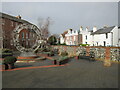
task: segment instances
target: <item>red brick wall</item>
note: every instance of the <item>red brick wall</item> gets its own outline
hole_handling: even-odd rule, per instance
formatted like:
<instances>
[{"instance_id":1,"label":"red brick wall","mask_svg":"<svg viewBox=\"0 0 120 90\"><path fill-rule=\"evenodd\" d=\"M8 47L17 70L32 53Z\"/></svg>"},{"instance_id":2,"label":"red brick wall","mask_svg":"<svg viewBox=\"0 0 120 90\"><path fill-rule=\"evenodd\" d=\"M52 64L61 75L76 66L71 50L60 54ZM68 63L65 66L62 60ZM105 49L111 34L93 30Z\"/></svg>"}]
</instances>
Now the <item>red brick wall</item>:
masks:
<instances>
[{"instance_id":1,"label":"red brick wall","mask_svg":"<svg viewBox=\"0 0 120 90\"><path fill-rule=\"evenodd\" d=\"M16 22L17 24L21 24L21 23L10 20L11 19L2 18L2 20L4 23L3 25L2 23L3 37L3 48L15 49L15 46L14 48L12 41L13 43L12 32L16 26ZM13 22L13 26L12 24Z\"/></svg>"},{"instance_id":2,"label":"red brick wall","mask_svg":"<svg viewBox=\"0 0 120 90\"><path fill-rule=\"evenodd\" d=\"M16 50L16 46L15 48L13 41L13 37L12 33L16 26L22 24L22 23L11 20L6 18L2 18L2 23L4 22L4 25L3 23L2 25L3 35L2 33L3 37L3 48L6 48ZM30 43L32 43L31 46L35 43L35 39L31 38L34 40L32 40L28 43L28 47L30 47ZM25 32L25 39L26 37L26 33L28 33L29 36L29 34L28 30L22 30L22 32ZM27 48L26 43L26 39L25 40L24 44ZM21 37L21 31L20 33L20 39ZM19 42L22 43L22 41ZM1 19L1 18L0 17L0 19ZM35 38L36 38L36 37L35 36Z\"/></svg>"}]
</instances>

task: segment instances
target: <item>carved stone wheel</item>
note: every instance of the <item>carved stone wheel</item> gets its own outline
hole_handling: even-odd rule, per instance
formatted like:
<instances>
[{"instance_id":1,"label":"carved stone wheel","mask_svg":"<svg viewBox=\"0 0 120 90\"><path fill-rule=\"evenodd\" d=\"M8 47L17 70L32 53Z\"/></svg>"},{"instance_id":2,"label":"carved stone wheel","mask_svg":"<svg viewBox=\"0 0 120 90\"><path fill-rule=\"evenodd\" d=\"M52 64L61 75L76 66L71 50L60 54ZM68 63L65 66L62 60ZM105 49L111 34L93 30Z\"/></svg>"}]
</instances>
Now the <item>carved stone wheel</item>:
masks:
<instances>
[{"instance_id":1,"label":"carved stone wheel","mask_svg":"<svg viewBox=\"0 0 120 90\"><path fill-rule=\"evenodd\" d=\"M19 50L21 52L33 52L37 50L41 44L40 40L41 42L41 33L39 29L38 30L37 26L28 24L21 24L17 26L13 31L13 37L14 45L18 51ZM36 40L33 46L29 48L26 48L21 45L19 40L20 34L20 32L24 29L33 31L36 35Z\"/></svg>"}]
</instances>

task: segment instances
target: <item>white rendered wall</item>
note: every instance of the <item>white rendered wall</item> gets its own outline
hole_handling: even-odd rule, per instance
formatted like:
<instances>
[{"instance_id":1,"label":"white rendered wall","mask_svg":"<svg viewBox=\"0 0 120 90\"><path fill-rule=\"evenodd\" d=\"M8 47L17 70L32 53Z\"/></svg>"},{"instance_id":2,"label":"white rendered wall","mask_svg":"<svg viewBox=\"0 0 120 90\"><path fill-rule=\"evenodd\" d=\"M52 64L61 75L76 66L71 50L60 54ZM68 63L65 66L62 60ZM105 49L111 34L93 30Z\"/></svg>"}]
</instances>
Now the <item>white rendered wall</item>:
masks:
<instances>
[{"instance_id":1,"label":"white rendered wall","mask_svg":"<svg viewBox=\"0 0 120 90\"><path fill-rule=\"evenodd\" d=\"M93 36L93 40L94 44L93 42L94 46L104 46L104 42L104 40L106 44L105 45L106 46L111 46L111 33L108 33L108 38L106 38L106 34L96 34ZM97 45L97 43L98 43L98 44Z\"/></svg>"},{"instance_id":2,"label":"white rendered wall","mask_svg":"<svg viewBox=\"0 0 120 90\"><path fill-rule=\"evenodd\" d=\"M119 42L119 40L118 42L119 38L118 35L119 37L118 27L117 26L110 32L113 32L113 46L118 46Z\"/></svg>"},{"instance_id":3,"label":"white rendered wall","mask_svg":"<svg viewBox=\"0 0 120 90\"><path fill-rule=\"evenodd\" d=\"M89 43L91 47L92 43L92 36L90 35L91 33L87 31L84 30L79 33L82 34L82 44L86 44L86 41L88 45ZM86 38L87 35L87 40Z\"/></svg>"},{"instance_id":4,"label":"white rendered wall","mask_svg":"<svg viewBox=\"0 0 120 90\"><path fill-rule=\"evenodd\" d=\"M120 48L120 27L118 30L118 37L119 41L118 44Z\"/></svg>"},{"instance_id":5,"label":"white rendered wall","mask_svg":"<svg viewBox=\"0 0 120 90\"><path fill-rule=\"evenodd\" d=\"M60 35L60 44L63 44L64 43L64 39L62 35Z\"/></svg>"}]
</instances>

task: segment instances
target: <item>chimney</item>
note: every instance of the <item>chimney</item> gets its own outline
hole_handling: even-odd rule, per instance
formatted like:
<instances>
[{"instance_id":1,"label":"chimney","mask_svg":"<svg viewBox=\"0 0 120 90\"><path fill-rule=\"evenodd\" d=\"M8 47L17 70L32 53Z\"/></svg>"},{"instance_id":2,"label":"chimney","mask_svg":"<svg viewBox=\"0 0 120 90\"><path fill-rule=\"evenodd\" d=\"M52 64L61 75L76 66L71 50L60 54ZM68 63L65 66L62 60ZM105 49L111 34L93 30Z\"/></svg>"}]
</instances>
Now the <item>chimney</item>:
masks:
<instances>
[{"instance_id":1,"label":"chimney","mask_svg":"<svg viewBox=\"0 0 120 90\"><path fill-rule=\"evenodd\" d=\"M96 32L97 31L97 27L95 25L93 28L93 32Z\"/></svg>"},{"instance_id":2,"label":"chimney","mask_svg":"<svg viewBox=\"0 0 120 90\"><path fill-rule=\"evenodd\" d=\"M88 27L86 27L86 31L88 31Z\"/></svg>"},{"instance_id":3,"label":"chimney","mask_svg":"<svg viewBox=\"0 0 120 90\"><path fill-rule=\"evenodd\" d=\"M80 26L80 32L84 29L82 28L84 27Z\"/></svg>"},{"instance_id":4,"label":"chimney","mask_svg":"<svg viewBox=\"0 0 120 90\"><path fill-rule=\"evenodd\" d=\"M16 18L21 19L21 16L19 15L17 16L16 17Z\"/></svg>"},{"instance_id":5,"label":"chimney","mask_svg":"<svg viewBox=\"0 0 120 90\"><path fill-rule=\"evenodd\" d=\"M104 25L103 28L107 28L108 26L109 25Z\"/></svg>"}]
</instances>

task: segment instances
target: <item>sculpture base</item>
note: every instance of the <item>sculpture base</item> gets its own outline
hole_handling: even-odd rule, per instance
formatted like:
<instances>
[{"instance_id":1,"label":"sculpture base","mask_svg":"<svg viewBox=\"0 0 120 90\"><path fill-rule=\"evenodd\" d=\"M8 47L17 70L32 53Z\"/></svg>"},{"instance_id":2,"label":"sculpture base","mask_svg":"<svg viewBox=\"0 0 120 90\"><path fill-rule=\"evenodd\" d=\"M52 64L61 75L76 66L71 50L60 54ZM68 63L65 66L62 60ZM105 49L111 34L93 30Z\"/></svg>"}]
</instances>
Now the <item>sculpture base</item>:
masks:
<instances>
[{"instance_id":1,"label":"sculpture base","mask_svg":"<svg viewBox=\"0 0 120 90\"><path fill-rule=\"evenodd\" d=\"M19 55L17 59L34 59L38 57L37 55L36 55L32 52L22 52L20 56Z\"/></svg>"}]
</instances>

